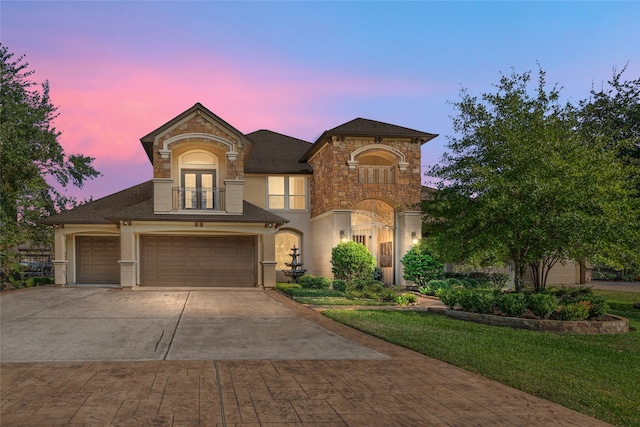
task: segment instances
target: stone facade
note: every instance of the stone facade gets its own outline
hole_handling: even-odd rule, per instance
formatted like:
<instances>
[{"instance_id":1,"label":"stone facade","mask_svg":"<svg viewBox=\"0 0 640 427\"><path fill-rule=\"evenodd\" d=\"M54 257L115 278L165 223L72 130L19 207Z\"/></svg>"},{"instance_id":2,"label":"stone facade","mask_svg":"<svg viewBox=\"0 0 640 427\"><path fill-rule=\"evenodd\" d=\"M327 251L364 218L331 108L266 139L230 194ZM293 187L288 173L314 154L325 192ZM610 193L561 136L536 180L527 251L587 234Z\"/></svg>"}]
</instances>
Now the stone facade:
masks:
<instances>
[{"instance_id":1,"label":"stone facade","mask_svg":"<svg viewBox=\"0 0 640 427\"><path fill-rule=\"evenodd\" d=\"M243 167L248 146L246 145L238 149L239 142L237 137L228 133L204 114L196 113L158 138L154 141L153 150L153 158L154 178L172 178L172 164L175 160L170 156L164 158L159 154L163 148L164 142L179 135L194 134L204 134L209 135L223 139L234 145L234 149L238 152L237 160L231 162L223 158L221 161L227 161L226 176L222 179L242 179L244 175L244 171ZM195 137L189 137L170 143L167 149L171 150L178 145L200 143L210 144L226 152L230 151L228 146L220 142L213 140Z\"/></svg>"},{"instance_id":2,"label":"stone facade","mask_svg":"<svg viewBox=\"0 0 640 427\"><path fill-rule=\"evenodd\" d=\"M359 202L366 199L375 199L382 200L400 210L412 209L419 204L421 194L421 159L420 144L407 138L341 137L337 136L330 136L331 140L326 143L308 162L314 170L311 186L311 217L333 210L351 209ZM358 183L358 168L349 168L348 163L354 151L375 144L382 144L394 148L405 156L404 161L407 165L402 168L398 167L399 159L395 159L394 184ZM360 155L373 153L376 149L363 151ZM381 155L389 158L389 151L381 151Z\"/></svg>"}]
</instances>

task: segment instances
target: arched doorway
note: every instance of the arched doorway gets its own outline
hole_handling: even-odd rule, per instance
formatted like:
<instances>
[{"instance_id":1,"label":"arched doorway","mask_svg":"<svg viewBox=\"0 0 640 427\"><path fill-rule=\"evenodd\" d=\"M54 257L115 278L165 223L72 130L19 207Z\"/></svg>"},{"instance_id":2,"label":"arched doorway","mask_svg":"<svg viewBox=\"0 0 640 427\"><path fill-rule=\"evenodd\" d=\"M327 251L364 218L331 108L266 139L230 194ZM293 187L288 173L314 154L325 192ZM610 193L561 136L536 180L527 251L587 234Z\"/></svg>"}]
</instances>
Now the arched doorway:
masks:
<instances>
[{"instance_id":1,"label":"arched doorway","mask_svg":"<svg viewBox=\"0 0 640 427\"><path fill-rule=\"evenodd\" d=\"M395 212L394 208L384 201L373 199L367 199L358 203L352 207L351 220L351 224L352 240L364 244L367 248L376 259L376 266L382 270L383 276L382 281L387 284L394 284L394 246Z\"/></svg>"}]
</instances>

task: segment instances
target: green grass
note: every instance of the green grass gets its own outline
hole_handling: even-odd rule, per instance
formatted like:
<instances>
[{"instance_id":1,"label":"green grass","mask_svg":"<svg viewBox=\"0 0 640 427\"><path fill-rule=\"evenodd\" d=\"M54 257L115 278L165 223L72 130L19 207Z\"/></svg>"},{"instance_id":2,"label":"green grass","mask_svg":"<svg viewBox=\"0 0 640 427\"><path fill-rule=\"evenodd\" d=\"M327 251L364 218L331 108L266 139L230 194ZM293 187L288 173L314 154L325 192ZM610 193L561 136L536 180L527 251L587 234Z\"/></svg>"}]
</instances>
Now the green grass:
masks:
<instances>
[{"instance_id":1,"label":"green grass","mask_svg":"<svg viewBox=\"0 0 640 427\"><path fill-rule=\"evenodd\" d=\"M611 312L629 319L633 332L616 335L580 335L547 333L490 326L453 319L430 313L383 310L328 310L324 312L330 318L386 340L477 373L505 384L616 425L640 426L640 389L638 385L640 376L640 310L632 309L632 303L640 300L640 293L595 291L607 299L612 307Z\"/></svg>"}]
</instances>

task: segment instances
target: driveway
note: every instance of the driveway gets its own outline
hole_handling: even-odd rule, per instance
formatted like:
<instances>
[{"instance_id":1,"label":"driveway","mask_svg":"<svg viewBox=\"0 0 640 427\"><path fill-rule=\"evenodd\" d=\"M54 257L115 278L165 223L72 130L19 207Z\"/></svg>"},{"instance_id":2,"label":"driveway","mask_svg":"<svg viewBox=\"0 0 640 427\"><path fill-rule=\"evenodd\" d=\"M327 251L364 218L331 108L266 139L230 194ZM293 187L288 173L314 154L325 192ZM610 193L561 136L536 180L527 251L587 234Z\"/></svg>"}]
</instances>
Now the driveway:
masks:
<instances>
[{"instance_id":1,"label":"driveway","mask_svg":"<svg viewBox=\"0 0 640 427\"><path fill-rule=\"evenodd\" d=\"M43 287L0 295L0 359L4 362L68 361L216 360L233 359L383 359L387 356L327 330L302 317L261 290L247 291L146 291L124 292L118 289L70 287L63 288Z\"/></svg>"},{"instance_id":2,"label":"driveway","mask_svg":"<svg viewBox=\"0 0 640 427\"><path fill-rule=\"evenodd\" d=\"M334 426L545 426L554 425L584 427L609 425L600 421L453 366L394 345L338 323L273 291L155 291L125 292L115 289L79 288L38 288L1 294L0 419L3 426L205 426L329 425Z\"/></svg>"}]
</instances>

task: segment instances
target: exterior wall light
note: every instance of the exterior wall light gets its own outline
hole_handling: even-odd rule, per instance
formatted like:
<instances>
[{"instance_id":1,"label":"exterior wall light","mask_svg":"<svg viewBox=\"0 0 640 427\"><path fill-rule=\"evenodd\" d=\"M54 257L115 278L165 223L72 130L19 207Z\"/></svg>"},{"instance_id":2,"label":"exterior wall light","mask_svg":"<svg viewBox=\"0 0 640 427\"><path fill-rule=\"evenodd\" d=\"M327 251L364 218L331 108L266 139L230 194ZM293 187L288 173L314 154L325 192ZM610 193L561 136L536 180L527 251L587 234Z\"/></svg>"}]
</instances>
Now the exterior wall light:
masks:
<instances>
[{"instance_id":1,"label":"exterior wall light","mask_svg":"<svg viewBox=\"0 0 640 427\"><path fill-rule=\"evenodd\" d=\"M344 243L345 241L346 243L347 239L346 235L345 230L340 230L340 242Z\"/></svg>"},{"instance_id":2,"label":"exterior wall light","mask_svg":"<svg viewBox=\"0 0 640 427\"><path fill-rule=\"evenodd\" d=\"M417 234L414 230L411 234L411 241L413 245L417 245L419 241L419 237L418 239Z\"/></svg>"}]
</instances>

